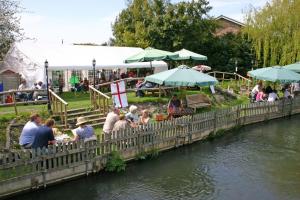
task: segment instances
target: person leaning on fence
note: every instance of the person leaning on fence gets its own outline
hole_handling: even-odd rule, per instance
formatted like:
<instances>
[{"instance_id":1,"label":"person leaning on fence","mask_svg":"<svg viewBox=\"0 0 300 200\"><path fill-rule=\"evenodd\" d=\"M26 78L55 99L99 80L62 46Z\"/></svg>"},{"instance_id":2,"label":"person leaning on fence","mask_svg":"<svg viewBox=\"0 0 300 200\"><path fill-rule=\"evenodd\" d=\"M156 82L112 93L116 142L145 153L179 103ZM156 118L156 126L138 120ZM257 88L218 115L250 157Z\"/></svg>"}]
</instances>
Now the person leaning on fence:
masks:
<instances>
[{"instance_id":1,"label":"person leaning on fence","mask_svg":"<svg viewBox=\"0 0 300 200\"><path fill-rule=\"evenodd\" d=\"M56 142L54 137L53 130L52 129L55 123L56 122L52 119L47 119L49 120L46 120L45 124L39 127L38 128L37 132L31 147L32 148L36 149L37 148L48 148L48 144L55 144L55 142Z\"/></svg>"},{"instance_id":2,"label":"person leaning on fence","mask_svg":"<svg viewBox=\"0 0 300 200\"><path fill-rule=\"evenodd\" d=\"M111 112L108 113L104 124L103 127L103 131L105 135L105 139L109 133L110 134L114 126L114 125L119 119L120 110L117 108L113 108Z\"/></svg>"},{"instance_id":3,"label":"person leaning on fence","mask_svg":"<svg viewBox=\"0 0 300 200\"><path fill-rule=\"evenodd\" d=\"M74 137L73 141L84 140L84 142L86 142L91 140L95 140L98 138L96 138L94 130L92 126L88 125L87 124L87 120L83 117L78 117L77 120L76 126L80 126L77 128L72 130Z\"/></svg>"},{"instance_id":4,"label":"person leaning on fence","mask_svg":"<svg viewBox=\"0 0 300 200\"><path fill-rule=\"evenodd\" d=\"M30 121L27 122L24 127L21 133L19 140L19 144L24 148L31 148L32 144L33 143L38 130L41 123L41 117L38 115L40 114L32 114L30 117Z\"/></svg>"}]
</instances>

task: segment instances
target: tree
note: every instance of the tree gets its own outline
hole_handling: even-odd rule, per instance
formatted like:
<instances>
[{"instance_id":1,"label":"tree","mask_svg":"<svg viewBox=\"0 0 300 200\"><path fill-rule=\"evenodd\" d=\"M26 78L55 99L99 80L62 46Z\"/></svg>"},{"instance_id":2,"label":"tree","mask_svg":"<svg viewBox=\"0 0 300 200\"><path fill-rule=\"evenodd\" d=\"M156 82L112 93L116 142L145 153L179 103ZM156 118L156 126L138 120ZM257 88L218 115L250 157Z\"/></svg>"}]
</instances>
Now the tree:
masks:
<instances>
[{"instance_id":1,"label":"tree","mask_svg":"<svg viewBox=\"0 0 300 200\"><path fill-rule=\"evenodd\" d=\"M17 41L23 39L23 35L22 30L20 27L20 18L15 15L19 13L20 13L21 9L18 2L9 0L0 0L0 60L2 60L4 55L5 55L9 48L11 44L15 41Z\"/></svg>"},{"instance_id":2,"label":"tree","mask_svg":"<svg viewBox=\"0 0 300 200\"><path fill-rule=\"evenodd\" d=\"M216 26L212 19L211 21L207 14L211 8L208 5L208 1L204 0L185 2L180 2L176 4L172 4L167 0L134 0L132 1L128 1L128 7L121 12L113 25L113 34L115 38L115 44L121 46L134 46L144 48L150 46L161 49L172 51L178 50L182 48L187 48L193 51L196 51L204 48L203 43L213 37L212 34Z\"/></svg>"},{"instance_id":3,"label":"tree","mask_svg":"<svg viewBox=\"0 0 300 200\"><path fill-rule=\"evenodd\" d=\"M251 69L252 61L254 61L254 57L251 48L251 43L241 34L236 34L229 33L221 37L217 37L206 45L208 50L207 54L209 58L208 63L209 66L213 66L215 70L223 71L228 72L235 72L235 63L237 60L238 73L244 75Z\"/></svg>"},{"instance_id":4,"label":"tree","mask_svg":"<svg viewBox=\"0 0 300 200\"><path fill-rule=\"evenodd\" d=\"M249 10L246 17L247 21L244 32L252 43L255 50L256 56L259 62L266 66L271 66L279 64L283 65L295 62L300 60L300 0L272 0L271 2L266 4L260 11L253 8Z\"/></svg>"},{"instance_id":5,"label":"tree","mask_svg":"<svg viewBox=\"0 0 300 200\"><path fill-rule=\"evenodd\" d=\"M172 51L176 51L184 48L207 56L208 60L207 64L215 70L235 71L235 60L238 60L239 73L245 74L251 65L251 47L249 42L240 35L235 35L229 34L222 37L215 37L214 33L218 25L215 20L208 15L211 8L207 0L203 0L184 2L173 4L166 0L134 0L128 1L127 8L122 11L113 25L113 32L115 39L115 45L122 46L132 46L144 48L149 46L160 49ZM196 63L191 61L189 64L193 65Z\"/></svg>"}]
</instances>

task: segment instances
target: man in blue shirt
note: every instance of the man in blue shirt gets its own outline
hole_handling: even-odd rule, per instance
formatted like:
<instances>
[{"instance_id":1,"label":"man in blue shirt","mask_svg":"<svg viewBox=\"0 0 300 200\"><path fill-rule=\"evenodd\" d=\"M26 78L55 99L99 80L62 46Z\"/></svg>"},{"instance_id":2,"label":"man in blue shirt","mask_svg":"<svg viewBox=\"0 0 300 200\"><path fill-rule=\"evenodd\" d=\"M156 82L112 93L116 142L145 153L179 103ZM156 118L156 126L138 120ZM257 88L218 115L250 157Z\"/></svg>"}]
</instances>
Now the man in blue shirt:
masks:
<instances>
[{"instance_id":1,"label":"man in blue shirt","mask_svg":"<svg viewBox=\"0 0 300 200\"><path fill-rule=\"evenodd\" d=\"M30 117L30 121L26 123L21 133L19 140L19 144L24 148L30 148L33 142L36 135L36 134L41 122L41 116L40 118L39 114L32 114Z\"/></svg>"},{"instance_id":2,"label":"man in blue shirt","mask_svg":"<svg viewBox=\"0 0 300 200\"><path fill-rule=\"evenodd\" d=\"M55 123L53 119L48 119L47 121L46 119L45 125L39 127L33 143L31 147L34 148L44 148L42 147L48 148L48 144L55 144L55 139L54 137L52 127L53 129L54 123Z\"/></svg>"}]
</instances>

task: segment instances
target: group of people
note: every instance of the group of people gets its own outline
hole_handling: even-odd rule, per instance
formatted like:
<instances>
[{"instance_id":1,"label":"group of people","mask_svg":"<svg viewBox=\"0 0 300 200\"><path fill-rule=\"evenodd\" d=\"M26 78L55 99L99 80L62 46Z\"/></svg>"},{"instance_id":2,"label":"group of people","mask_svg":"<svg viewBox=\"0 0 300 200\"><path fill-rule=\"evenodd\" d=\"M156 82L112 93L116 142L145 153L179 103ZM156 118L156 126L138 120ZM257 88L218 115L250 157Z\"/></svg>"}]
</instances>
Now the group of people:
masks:
<instances>
[{"instance_id":1,"label":"group of people","mask_svg":"<svg viewBox=\"0 0 300 200\"><path fill-rule=\"evenodd\" d=\"M32 114L29 121L24 126L19 139L19 143L22 148L27 149L34 148L32 149L43 148L47 148L49 144L55 144L56 140L54 134L54 129L55 121L52 119L47 119L43 125L42 120L39 114ZM72 130L73 136L72 141L84 140L84 142L92 140L96 140L96 136L93 127L87 124L87 120L83 117L78 117L76 125L78 128Z\"/></svg>"},{"instance_id":2,"label":"group of people","mask_svg":"<svg viewBox=\"0 0 300 200\"><path fill-rule=\"evenodd\" d=\"M252 90L250 95L252 103L253 102L262 102L264 101L273 102L279 99L279 97L278 93L276 89L271 87L270 85L265 88L264 89L263 84L261 80L260 83L259 81ZM286 98L292 98L300 93L300 87L298 82L295 82L295 83L283 85L282 88L283 97Z\"/></svg>"},{"instance_id":3,"label":"group of people","mask_svg":"<svg viewBox=\"0 0 300 200\"><path fill-rule=\"evenodd\" d=\"M30 101L35 100L39 100L43 98L43 96L47 96L47 93L42 91L23 92L21 91L23 90L41 90L46 89L46 85L41 81L36 82L31 88L29 87L28 86L26 80L22 80L20 86L19 84L18 90L20 90L20 92L17 92L17 98L21 99L19 100Z\"/></svg>"},{"instance_id":4,"label":"group of people","mask_svg":"<svg viewBox=\"0 0 300 200\"><path fill-rule=\"evenodd\" d=\"M136 127L140 125L144 125L148 124L150 120L149 111L146 109L141 111L140 117L138 111L138 107L132 104L129 108L129 112L125 114L121 112L119 108L113 108L111 112L108 113L103 127L103 131L105 135L109 134L113 131L116 131L130 127Z\"/></svg>"}]
</instances>

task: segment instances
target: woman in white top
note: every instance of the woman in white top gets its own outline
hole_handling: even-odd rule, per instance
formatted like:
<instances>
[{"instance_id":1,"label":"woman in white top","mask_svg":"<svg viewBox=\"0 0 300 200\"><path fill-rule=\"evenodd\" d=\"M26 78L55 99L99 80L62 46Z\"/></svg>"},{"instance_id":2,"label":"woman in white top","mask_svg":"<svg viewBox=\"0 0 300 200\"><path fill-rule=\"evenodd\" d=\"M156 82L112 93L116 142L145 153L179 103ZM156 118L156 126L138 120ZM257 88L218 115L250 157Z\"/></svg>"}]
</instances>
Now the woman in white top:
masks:
<instances>
[{"instance_id":1,"label":"woman in white top","mask_svg":"<svg viewBox=\"0 0 300 200\"><path fill-rule=\"evenodd\" d=\"M257 86L256 84L255 86L252 90L251 93L251 97L252 101L255 101L256 100L256 96L260 90L261 88L262 90L262 82L260 82L262 81L258 82Z\"/></svg>"},{"instance_id":2,"label":"woman in white top","mask_svg":"<svg viewBox=\"0 0 300 200\"><path fill-rule=\"evenodd\" d=\"M278 91L274 90L270 92L268 96L268 102L273 102L279 99L278 94L277 96L277 92Z\"/></svg>"}]
</instances>

